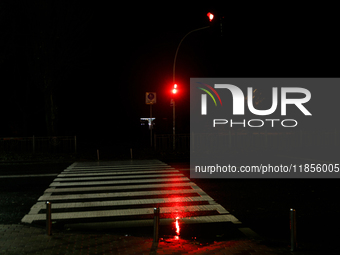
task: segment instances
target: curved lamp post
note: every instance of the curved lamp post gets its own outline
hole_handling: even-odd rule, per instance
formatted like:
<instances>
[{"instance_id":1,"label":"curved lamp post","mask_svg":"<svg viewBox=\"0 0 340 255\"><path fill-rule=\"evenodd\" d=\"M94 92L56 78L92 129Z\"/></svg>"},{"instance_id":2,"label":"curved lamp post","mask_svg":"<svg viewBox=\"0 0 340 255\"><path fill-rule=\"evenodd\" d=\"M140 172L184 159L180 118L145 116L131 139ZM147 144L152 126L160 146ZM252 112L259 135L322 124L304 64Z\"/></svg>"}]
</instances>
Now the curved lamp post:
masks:
<instances>
[{"instance_id":1,"label":"curved lamp post","mask_svg":"<svg viewBox=\"0 0 340 255\"><path fill-rule=\"evenodd\" d=\"M175 69L176 61L179 49L181 44L186 37L193 32L208 28L210 28L210 26L207 26L192 30L185 35L181 40L177 47L174 59L173 70L173 84L175 84ZM175 150L175 101L173 98L173 150Z\"/></svg>"}]
</instances>

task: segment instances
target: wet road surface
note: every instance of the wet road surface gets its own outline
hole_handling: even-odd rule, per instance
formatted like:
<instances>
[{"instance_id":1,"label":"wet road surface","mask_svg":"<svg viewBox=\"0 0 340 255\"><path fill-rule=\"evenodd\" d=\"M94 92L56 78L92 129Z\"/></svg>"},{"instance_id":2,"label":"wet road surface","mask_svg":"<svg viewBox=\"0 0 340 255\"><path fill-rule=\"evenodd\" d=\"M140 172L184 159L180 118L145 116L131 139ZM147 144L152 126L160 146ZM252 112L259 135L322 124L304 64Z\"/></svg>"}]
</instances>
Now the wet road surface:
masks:
<instances>
[{"instance_id":1,"label":"wet road surface","mask_svg":"<svg viewBox=\"0 0 340 255\"><path fill-rule=\"evenodd\" d=\"M154 208L160 207L160 223L163 234L174 234L185 236L195 233L197 236L212 235L211 229L220 236L225 236L235 230L229 225L240 223L237 219L209 196L198 186L178 170L158 160L143 161L128 161L76 162L67 168L55 178L26 215L21 219L23 223L44 225L46 217L46 201L52 202L52 213L53 227L61 227L71 230L109 230L119 228L129 233L136 232L139 227L145 235L148 226L151 230L153 225Z\"/></svg>"},{"instance_id":2,"label":"wet road surface","mask_svg":"<svg viewBox=\"0 0 340 255\"><path fill-rule=\"evenodd\" d=\"M308 180L304 179L296 180L279 180L272 179L268 180L238 179L234 180L218 179L194 179L193 181L210 197L242 222L244 226L249 227L257 233L266 238L271 244L284 245L289 244L289 208L295 208L297 212L298 241L302 244L321 246L334 250L339 235L335 230L340 226L338 216L340 211L337 196L339 192L338 180ZM0 178L1 189L0 196L0 220L1 224L19 223L53 181L57 176L41 176L36 177ZM0 165L0 175L59 174L71 164L67 164L39 165ZM199 237L200 233L205 234L205 238L210 237L214 239L235 237L239 232L232 228L227 225L212 224L211 231L203 231L199 225L192 224L181 228L181 235L192 238L194 232ZM122 228L121 231L128 235L152 236L152 227L143 227L139 228ZM189 177L189 163L167 162L186 176ZM171 229L163 229L160 234L165 235L172 235L176 232L175 223Z\"/></svg>"}]
</instances>

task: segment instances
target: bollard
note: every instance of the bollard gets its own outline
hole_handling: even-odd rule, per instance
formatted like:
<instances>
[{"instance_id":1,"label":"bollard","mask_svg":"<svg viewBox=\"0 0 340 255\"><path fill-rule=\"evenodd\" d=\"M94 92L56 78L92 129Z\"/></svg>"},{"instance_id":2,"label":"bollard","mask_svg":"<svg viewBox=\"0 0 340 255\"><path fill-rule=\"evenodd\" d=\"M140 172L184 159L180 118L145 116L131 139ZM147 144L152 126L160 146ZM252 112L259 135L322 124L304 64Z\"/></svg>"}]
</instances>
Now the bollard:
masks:
<instances>
[{"instance_id":1,"label":"bollard","mask_svg":"<svg viewBox=\"0 0 340 255\"><path fill-rule=\"evenodd\" d=\"M295 209L290 208L290 224L291 240L291 251L295 251L296 247L297 249L296 231L296 213Z\"/></svg>"},{"instance_id":2,"label":"bollard","mask_svg":"<svg viewBox=\"0 0 340 255\"><path fill-rule=\"evenodd\" d=\"M131 160L133 159L132 152L132 148L130 148L130 152Z\"/></svg>"},{"instance_id":3,"label":"bollard","mask_svg":"<svg viewBox=\"0 0 340 255\"><path fill-rule=\"evenodd\" d=\"M97 159L99 162L99 149L97 149Z\"/></svg>"},{"instance_id":4,"label":"bollard","mask_svg":"<svg viewBox=\"0 0 340 255\"><path fill-rule=\"evenodd\" d=\"M47 201L46 204L46 232L48 236L49 234L49 237L52 233L52 227L51 210L51 203Z\"/></svg>"},{"instance_id":5,"label":"bollard","mask_svg":"<svg viewBox=\"0 0 340 255\"><path fill-rule=\"evenodd\" d=\"M158 237L159 233L159 223L160 209L158 208L154 208L154 236L153 240L154 242L158 242L159 236Z\"/></svg>"}]
</instances>

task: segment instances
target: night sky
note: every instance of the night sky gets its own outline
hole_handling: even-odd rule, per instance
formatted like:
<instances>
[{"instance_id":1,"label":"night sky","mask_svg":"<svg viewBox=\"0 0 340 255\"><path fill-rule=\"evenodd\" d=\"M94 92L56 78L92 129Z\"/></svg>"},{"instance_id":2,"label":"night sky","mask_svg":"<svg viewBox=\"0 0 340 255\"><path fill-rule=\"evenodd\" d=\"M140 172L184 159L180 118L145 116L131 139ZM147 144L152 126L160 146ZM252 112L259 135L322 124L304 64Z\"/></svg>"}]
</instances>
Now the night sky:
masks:
<instances>
[{"instance_id":1,"label":"night sky","mask_svg":"<svg viewBox=\"0 0 340 255\"><path fill-rule=\"evenodd\" d=\"M190 77L306 77L339 76L336 64L339 55L333 16L329 9L323 10L304 6L291 8L269 6L273 11L258 6L245 6L237 8L230 6L214 6L200 2L199 6L171 2L159 4L99 4L95 6L79 1L57 3L4 1L0 5L2 26L0 63L1 71L1 97L0 106L1 118L0 137L17 136L46 136L45 109L42 79L50 76L53 81L53 93L58 115L58 126L57 135L77 135L79 139L96 141L103 140L112 143L131 143L140 133L139 117L149 117L149 106L145 104L145 92L157 92L157 104L153 106L153 115L156 119L156 133L171 133L172 113L170 90L172 86L172 69L176 48L183 36L191 30L209 25L206 14L210 11L224 17L223 38L218 28L210 28L192 33L183 41L178 54L176 66L176 82L179 86L179 94L176 100L176 115L177 133L189 133L189 91ZM38 50L41 45L45 51Z\"/></svg>"}]
</instances>

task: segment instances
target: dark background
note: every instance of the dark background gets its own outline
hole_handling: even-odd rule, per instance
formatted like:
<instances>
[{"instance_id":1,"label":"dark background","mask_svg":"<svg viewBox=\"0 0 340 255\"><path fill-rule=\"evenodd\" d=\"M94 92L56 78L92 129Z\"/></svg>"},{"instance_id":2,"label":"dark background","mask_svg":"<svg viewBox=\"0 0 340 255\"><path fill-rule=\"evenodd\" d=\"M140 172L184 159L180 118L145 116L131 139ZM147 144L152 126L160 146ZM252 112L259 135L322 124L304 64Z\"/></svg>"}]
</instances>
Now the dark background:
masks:
<instances>
[{"instance_id":1,"label":"dark background","mask_svg":"<svg viewBox=\"0 0 340 255\"><path fill-rule=\"evenodd\" d=\"M237 6L232 4L213 6L208 2L200 2L199 6L181 2L163 2L158 5L152 4L90 3L79 1L48 1L20 1L8 0L0 2L0 118L0 137L35 136L48 136L45 119L44 73L54 81L53 94L58 110L58 128L56 135L77 135L77 142L96 150L100 145L119 146L129 146L142 143L148 132L141 129L139 118L149 116L149 106L145 105L145 91L157 92L157 103L153 108L153 114L156 119L155 133L171 133L172 119L172 109L170 105L172 82L172 68L177 45L187 32L208 25L206 13L217 11L218 16L224 16L223 38L217 27L192 33L183 42L179 51L176 67L176 81L179 85L179 94L176 100L176 133L187 133L189 129L189 89L190 77L337 77L339 56L336 6L282 4L261 6L257 4ZM339 212L335 197L338 193L336 180L296 180L278 180L281 184L268 180L229 181L216 179L228 191L223 192L209 180L210 190L204 189L220 203L247 225L270 235L273 230L288 229L288 208L296 208L300 216L305 217L305 230L317 239L320 235L326 239L331 232L315 231L314 227L331 229L339 223L334 221ZM285 228L278 228L265 218L285 220ZM29 208L41 193L40 186L36 184L37 191L25 208ZM321 215L327 215L330 223L323 224L319 222ZM9 199L5 199L3 209L13 202ZM315 156L305 151L306 158ZM199 185L205 180L196 179ZM334 107L334 119L338 115ZM7 184L16 189L11 183L6 180ZM22 195L18 192L18 196L22 202ZM262 227L265 220L267 227Z\"/></svg>"},{"instance_id":2,"label":"dark background","mask_svg":"<svg viewBox=\"0 0 340 255\"><path fill-rule=\"evenodd\" d=\"M183 36L191 30L209 25L207 12L216 13L216 21L223 16L223 37L221 35L218 22L210 28L192 33L183 42L179 50L176 66L176 83L180 86L176 101L176 133L188 133L190 129L189 122L189 89L190 77L337 77L336 62L339 54L336 38L336 25L331 6L324 8L317 6L269 6L249 5L245 6L215 5L203 2L198 5L170 2L158 6L153 4L90 4L80 1L51 2L39 1L2 1L1 6L1 21L2 27L0 68L1 72L0 137L16 136L77 135L78 141L86 141L90 146L102 143L131 145L142 142L148 132L142 129L138 118L149 117L149 106L145 104L145 92L157 92L157 104L153 106L153 115L156 119L154 133L172 133L172 110L170 106L173 62L176 49ZM52 91L57 117L57 130L51 135L46 126L44 78L52 80Z\"/></svg>"}]
</instances>

